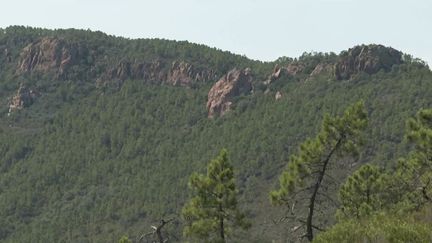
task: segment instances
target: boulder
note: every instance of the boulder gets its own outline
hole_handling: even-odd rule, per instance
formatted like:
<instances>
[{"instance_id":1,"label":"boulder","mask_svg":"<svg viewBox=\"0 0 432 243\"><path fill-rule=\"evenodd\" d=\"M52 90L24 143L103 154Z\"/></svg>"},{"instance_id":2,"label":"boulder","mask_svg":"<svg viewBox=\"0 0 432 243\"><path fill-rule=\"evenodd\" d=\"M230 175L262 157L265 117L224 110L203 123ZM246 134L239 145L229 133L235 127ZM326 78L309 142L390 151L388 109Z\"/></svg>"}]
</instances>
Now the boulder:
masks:
<instances>
[{"instance_id":1,"label":"boulder","mask_svg":"<svg viewBox=\"0 0 432 243\"><path fill-rule=\"evenodd\" d=\"M233 102L233 98L243 94L247 94L251 93L252 89L252 77L250 69L248 68L242 70L236 69L231 70L218 81L213 85L208 94L207 108L208 112L208 117L212 118L216 116L223 116L226 112L230 110Z\"/></svg>"},{"instance_id":2,"label":"boulder","mask_svg":"<svg viewBox=\"0 0 432 243\"><path fill-rule=\"evenodd\" d=\"M275 100L280 100L282 97L282 93L279 91L277 91L275 95Z\"/></svg>"}]
</instances>

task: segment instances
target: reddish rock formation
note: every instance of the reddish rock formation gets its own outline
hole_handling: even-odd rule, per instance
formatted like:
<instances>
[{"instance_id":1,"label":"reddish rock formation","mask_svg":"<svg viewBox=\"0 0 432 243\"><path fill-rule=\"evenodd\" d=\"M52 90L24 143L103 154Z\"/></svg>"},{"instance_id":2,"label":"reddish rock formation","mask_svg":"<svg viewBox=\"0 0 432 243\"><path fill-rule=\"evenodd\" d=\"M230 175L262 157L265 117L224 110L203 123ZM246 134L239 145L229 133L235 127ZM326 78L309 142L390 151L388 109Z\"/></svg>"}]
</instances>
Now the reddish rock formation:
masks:
<instances>
[{"instance_id":1,"label":"reddish rock formation","mask_svg":"<svg viewBox=\"0 0 432 243\"><path fill-rule=\"evenodd\" d=\"M207 108L208 110L208 117L212 118L216 116L223 116L226 112L230 110L232 103L233 98L242 94L249 94L252 90L252 78L249 67L243 70L234 69L230 71L219 80L213 86L210 90L208 94Z\"/></svg>"},{"instance_id":2,"label":"reddish rock formation","mask_svg":"<svg viewBox=\"0 0 432 243\"><path fill-rule=\"evenodd\" d=\"M325 64L321 63L317 65L312 72L311 71L310 77L313 77L319 75L323 73L332 73L334 66L330 64Z\"/></svg>"},{"instance_id":3,"label":"reddish rock formation","mask_svg":"<svg viewBox=\"0 0 432 243\"><path fill-rule=\"evenodd\" d=\"M215 79L215 74L213 70L205 69L198 69L186 62L182 61L174 61L169 69L161 61L145 62L138 62L140 61L131 62L123 60L115 67L109 69L96 81L99 86L114 81L122 81L129 79L143 80L147 82L160 83L165 82L169 84L183 86L191 86L193 82L203 82Z\"/></svg>"},{"instance_id":4,"label":"reddish rock formation","mask_svg":"<svg viewBox=\"0 0 432 243\"><path fill-rule=\"evenodd\" d=\"M348 51L341 53L339 61L335 65L335 76L337 80L350 79L354 75L363 72L370 74L378 73L381 70L387 71L391 70L393 65L402 63L402 53L392 48L381 46L383 45L363 45L361 46L357 46L348 50Z\"/></svg>"},{"instance_id":5,"label":"reddish rock formation","mask_svg":"<svg viewBox=\"0 0 432 243\"><path fill-rule=\"evenodd\" d=\"M9 106L9 115L13 112L17 110L20 110L26 107L27 107L33 103L35 98L38 96L38 93L33 90L27 88L25 85L21 84L16 94L10 99Z\"/></svg>"},{"instance_id":6,"label":"reddish rock formation","mask_svg":"<svg viewBox=\"0 0 432 243\"><path fill-rule=\"evenodd\" d=\"M177 62L179 61L173 61L171 68L168 73L166 82L172 84L172 85L189 86L191 85L193 81L201 82L210 80L215 79L215 74L212 70L208 70L204 69L199 70L195 68L190 64L183 61Z\"/></svg>"},{"instance_id":7,"label":"reddish rock formation","mask_svg":"<svg viewBox=\"0 0 432 243\"><path fill-rule=\"evenodd\" d=\"M278 79L285 74L286 74L286 68L282 67L281 67L277 64L276 64L271 75L268 76L267 80L264 81L264 84L268 84L267 85L274 81Z\"/></svg>"},{"instance_id":8,"label":"reddish rock formation","mask_svg":"<svg viewBox=\"0 0 432 243\"><path fill-rule=\"evenodd\" d=\"M182 61L180 62L174 61L172 64L170 71L168 73L166 82L174 85L187 86L191 84L193 77L193 73L194 71L192 66L188 63Z\"/></svg>"},{"instance_id":9,"label":"reddish rock formation","mask_svg":"<svg viewBox=\"0 0 432 243\"><path fill-rule=\"evenodd\" d=\"M264 85L268 85L274 81L284 76L294 76L298 74L303 72L305 68L305 65L300 63L291 63L293 64L289 64L285 67L279 67L279 65L276 65L273 70L272 74L268 76L267 80L263 81ZM334 64L322 63L318 63L309 75L310 76L305 79L307 81L311 78L319 75L324 73L333 74L334 66Z\"/></svg>"},{"instance_id":10,"label":"reddish rock formation","mask_svg":"<svg viewBox=\"0 0 432 243\"><path fill-rule=\"evenodd\" d=\"M288 67L287 65L286 70L287 74L294 76L299 73L303 71L305 67L303 64L299 63L295 63L291 64L288 64Z\"/></svg>"},{"instance_id":11,"label":"reddish rock formation","mask_svg":"<svg viewBox=\"0 0 432 243\"><path fill-rule=\"evenodd\" d=\"M75 64L87 53L86 49L76 44L68 43L62 39L46 37L26 46L22 51L20 55L20 60L18 64L18 72L21 73L36 71L47 72L52 71L59 76L65 73L68 68Z\"/></svg>"},{"instance_id":12,"label":"reddish rock formation","mask_svg":"<svg viewBox=\"0 0 432 243\"><path fill-rule=\"evenodd\" d=\"M286 69L285 68L281 68L278 64L276 64L273 70L273 72L270 76L270 80L275 80L280 78L283 74Z\"/></svg>"},{"instance_id":13,"label":"reddish rock formation","mask_svg":"<svg viewBox=\"0 0 432 243\"><path fill-rule=\"evenodd\" d=\"M163 70L163 64L159 61L147 62L140 62L136 61L132 62L126 60L122 60L115 66L109 69L100 76L97 80L97 84L98 86L113 82L114 81L118 82L119 81L121 82L127 79L145 80L148 82L159 82L166 79L166 74Z\"/></svg>"},{"instance_id":14,"label":"reddish rock formation","mask_svg":"<svg viewBox=\"0 0 432 243\"><path fill-rule=\"evenodd\" d=\"M280 67L277 63L273 70L272 74L264 81L264 84L268 84L267 85L276 80L284 76L294 76L299 73L303 71L305 67L304 66L303 64L295 63L291 64L289 64L285 67Z\"/></svg>"}]
</instances>

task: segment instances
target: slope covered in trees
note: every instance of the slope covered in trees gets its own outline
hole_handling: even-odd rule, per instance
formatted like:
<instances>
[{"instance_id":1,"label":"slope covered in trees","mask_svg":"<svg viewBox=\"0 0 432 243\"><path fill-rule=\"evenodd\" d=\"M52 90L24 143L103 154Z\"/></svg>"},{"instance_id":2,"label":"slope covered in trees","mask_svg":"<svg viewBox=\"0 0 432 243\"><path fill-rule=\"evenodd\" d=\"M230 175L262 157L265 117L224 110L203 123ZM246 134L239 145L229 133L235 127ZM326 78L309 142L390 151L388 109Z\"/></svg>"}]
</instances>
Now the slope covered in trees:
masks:
<instances>
[{"instance_id":1,"label":"slope covered in trees","mask_svg":"<svg viewBox=\"0 0 432 243\"><path fill-rule=\"evenodd\" d=\"M396 167L398 158L406 155L410 147L403 139L406 120L422 108L432 107L432 73L422 62L405 56L396 62L366 62L385 49L372 45L352 49L341 54L306 53L298 59L281 58L274 62L265 63L200 45L164 40L131 40L110 36L97 32L74 30L51 30L11 27L0 31L0 155L0 240L7 242L115 242L124 234L135 240L163 217L179 217L181 210L189 198L187 187L188 179L192 172L205 172L206 165L223 147L228 149L236 178L239 205L253 224L249 232L234 232L231 239L247 242L268 242L292 237L291 223L279 219L285 209L271 207L267 193L275 187L280 173L301 142L317 133L324 113L339 114L350 104L363 99L368 115L368 123L363 136L364 143L357 160L349 160L345 171L335 171L343 178L366 162L388 168ZM208 92L218 79L232 68L251 68L253 92L231 97L231 110L221 117L208 118L206 106ZM10 104L15 96L24 102L18 91L21 85L26 87L31 101L10 112ZM166 227L168 233L181 238L183 225L178 221ZM337 190L328 193L337 200ZM338 221L331 217L327 225ZM383 69L365 68L369 65ZM341 75L336 75L335 64Z\"/></svg>"}]
</instances>

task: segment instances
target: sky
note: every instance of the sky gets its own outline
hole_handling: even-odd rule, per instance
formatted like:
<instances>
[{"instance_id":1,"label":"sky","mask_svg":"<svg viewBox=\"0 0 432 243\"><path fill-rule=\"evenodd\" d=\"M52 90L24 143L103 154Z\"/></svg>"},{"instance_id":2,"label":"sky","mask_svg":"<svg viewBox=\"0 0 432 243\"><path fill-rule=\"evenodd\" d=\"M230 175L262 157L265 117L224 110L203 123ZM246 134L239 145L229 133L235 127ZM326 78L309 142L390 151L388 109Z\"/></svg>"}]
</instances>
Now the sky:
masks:
<instances>
[{"instance_id":1,"label":"sky","mask_svg":"<svg viewBox=\"0 0 432 243\"><path fill-rule=\"evenodd\" d=\"M182 40L203 44L264 61L271 61L281 56L297 57L306 51L331 52L339 52L359 44L381 44L392 47L422 59L432 65L432 0L151 0L3 0L0 18L0 27L4 28L11 25L19 25L48 28L71 28L99 30L112 35L134 38L158 38Z\"/></svg>"}]
</instances>

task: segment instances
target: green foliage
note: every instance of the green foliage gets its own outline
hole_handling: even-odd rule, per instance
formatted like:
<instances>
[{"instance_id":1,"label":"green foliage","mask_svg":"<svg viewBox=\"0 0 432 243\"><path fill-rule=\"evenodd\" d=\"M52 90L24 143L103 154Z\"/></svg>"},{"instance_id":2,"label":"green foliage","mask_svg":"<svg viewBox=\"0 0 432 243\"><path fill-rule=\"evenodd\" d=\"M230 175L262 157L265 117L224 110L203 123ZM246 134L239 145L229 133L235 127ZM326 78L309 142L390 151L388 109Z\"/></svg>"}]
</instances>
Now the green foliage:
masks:
<instances>
[{"instance_id":1,"label":"green foliage","mask_svg":"<svg viewBox=\"0 0 432 243\"><path fill-rule=\"evenodd\" d=\"M292 211L296 203L304 204L308 205L309 209L308 215L304 221L307 227L306 232L308 238L312 241L312 222L315 204L321 204L330 197L327 190L330 186L334 185L333 176L333 171L339 163L333 159L336 157L345 157L348 155L357 155L360 142L360 136L367 123L367 116L363 102L359 102L347 108L342 116L332 117L326 113L321 129L316 138L307 140L301 144L298 154L291 156L290 160L287 167L279 178L280 188L271 192L270 197L273 204L280 205L287 205Z\"/></svg>"},{"instance_id":2,"label":"green foliage","mask_svg":"<svg viewBox=\"0 0 432 243\"><path fill-rule=\"evenodd\" d=\"M385 204L386 193L388 182L388 176L377 166L369 164L365 164L352 174L342 186L339 191L339 195L341 206L338 213L341 218L360 218L369 215L373 212L380 210Z\"/></svg>"},{"instance_id":3,"label":"green foliage","mask_svg":"<svg viewBox=\"0 0 432 243\"><path fill-rule=\"evenodd\" d=\"M283 208L267 207L268 193L280 171L305 138L316 134L322 121L321 113L341 113L344 107L361 99L365 100L370 118L359 163L370 162L388 168L395 166L395 158L405 156L409 148L402 141L404 121L422 107L432 107L432 76L430 70L417 63L394 65L390 72L359 76L352 80L336 81L329 74L310 77L308 73L317 62L331 63L338 56L309 53L296 60L285 58L280 60L280 65L296 62L306 67L304 74L283 77L266 87L261 81L268 77L276 62L264 63L192 43L154 39L131 40L85 30L50 30L15 26L0 30L0 45L2 52L7 49L10 56L0 54L0 242L117 242L120 235L127 234L133 239L151 224L166 215L179 214L187 199L187 181L192 172L203 170L210 159L223 147L229 148L231 161L236 170L236 184L239 191L238 200L253 222L258 222L243 236L233 232L232 242L262 242L289 238L290 231L282 224L268 227L260 223L283 216ZM171 61L184 60L198 67L211 67L220 76L233 67L251 67L254 73L254 94L238 98L231 112L222 118L208 119L205 107L208 92L214 81L188 88L149 84L141 80L126 80L118 87L96 87L95 78L125 59L134 62L160 60L169 67ZM69 44L91 50L92 55L78 62L64 79L59 80L51 74L16 75L21 52L24 47L45 37L57 37ZM8 102L21 83L25 83L42 94L32 105L8 117ZM348 175L349 159L338 165L333 176L344 177ZM180 236L183 225L172 224L169 234ZM303 214L307 205L297 204L295 209ZM336 199L338 185L328 191ZM277 90L284 96L275 102L274 95ZM332 213L327 204L323 210L326 214ZM332 223L331 216L324 222L326 226ZM263 93L269 87L270 93ZM261 92L256 88L262 85Z\"/></svg>"},{"instance_id":4,"label":"green foliage","mask_svg":"<svg viewBox=\"0 0 432 243\"><path fill-rule=\"evenodd\" d=\"M431 222L421 222L411 216L406 216L402 217L389 214L377 214L362 220L352 219L344 221L335 225L325 232L318 235L313 242L318 243L346 242L359 243L365 242L376 243L392 243L396 242L405 243L424 243L431 242L432 238L432 226Z\"/></svg>"},{"instance_id":5,"label":"green foliage","mask_svg":"<svg viewBox=\"0 0 432 243\"><path fill-rule=\"evenodd\" d=\"M413 207L417 208L422 206L423 204L432 202L432 109L422 109L417 113L416 117L408 120L407 125L407 131L406 136L408 140L413 145L413 149L407 157L399 160L398 166L394 174L395 183L393 185L407 203Z\"/></svg>"},{"instance_id":6,"label":"green foliage","mask_svg":"<svg viewBox=\"0 0 432 243\"><path fill-rule=\"evenodd\" d=\"M415 117L408 120L406 136L410 142L414 145L414 150L410 152L406 158L400 158L395 169L384 171L376 166L367 164L361 167L349 177L345 184L341 188L339 193L342 204L338 214L342 218L359 218L381 210L391 210L392 212L416 210L426 203L431 202L432 184L432 152L432 110L420 110Z\"/></svg>"},{"instance_id":7,"label":"green foliage","mask_svg":"<svg viewBox=\"0 0 432 243\"><path fill-rule=\"evenodd\" d=\"M127 236L122 236L119 241L119 243L132 243Z\"/></svg>"},{"instance_id":8,"label":"green foliage","mask_svg":"<svg viewBox=\"0 0 432 243\"><path fill-rule=\"evenodd\" d=\"M357 154L357 150L359 142L359 136L361 131L367 124L366 115L363 102L359 102L347 109L342 117L332 117L326 113L319 135L313 139L308 139L300 145L299 154L292 155L286 169L280 177L280 188L271 192L270 195L271 201L276 204L285 204L289 199L290 194L302 189L310 187L310 184L316 181L315 177L320 175L316 170L316 167L320 168L329 155L337 154L343 156L350 153Z\"/></svg>"},{"instance_id":9,"label":"green foliage","mask_svg":"<svg viewBox=\"0 0 432 243\"><path fill-rule=\"evenodd\" d=\"M182 210L182 216L188 222L184 229L184 236L199 239L199 242L226 242L226 239L231 232L233 227L238 227L244 229L250 228L250 224L246 221L245 216L238 208L237 195L234 178L233 168L228 161L227 152L224 148L218 156L209 163L207 170L207 175L203 175L194 173L190 178L189 186L193 190L194 195Z\"/></svg>"},{"instance_id":10,"label":"green foliage","mask_svg":"<svg viewBox=\"0 0 432 243\"><path fill-rule=\"evenodd\" d=\"M431 191L430 186L432 171L430 155L432 150L432 110L421 109L415 117L408 120L407 132L406 137L415 147L406 158L400 159L395 171L386 172L376 166L368 164L362 166L350 176L339 192L342 205L339 210L340 222L317 238L317 242L412 242L430 242L432 238L431 230L432 226L431 218L430 195Z\"/></svg>"}]
</instances>

